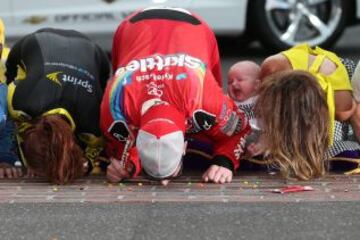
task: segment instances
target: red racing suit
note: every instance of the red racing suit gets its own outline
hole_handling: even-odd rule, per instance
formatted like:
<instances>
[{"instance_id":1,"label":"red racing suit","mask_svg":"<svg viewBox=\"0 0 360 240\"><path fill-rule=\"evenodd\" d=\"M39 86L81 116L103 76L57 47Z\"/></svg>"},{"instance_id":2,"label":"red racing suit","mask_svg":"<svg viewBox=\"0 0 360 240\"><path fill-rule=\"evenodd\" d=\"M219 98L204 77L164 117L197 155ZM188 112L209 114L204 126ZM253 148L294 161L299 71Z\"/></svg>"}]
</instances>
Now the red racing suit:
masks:
<instances>
[{"instance_id":1,"label":"red racing suit","mask_svg":"<svg viewBox=\"0 0 360 240\"><path fill-rule=\"evenodd\" d=\"M115 72L119 66L124 66L134 58L142 58L156 53L160 54L191 53L191 55L203 61L210 70L221 87L222 87L221 67L217 42L214 34L207 24L197 16L193 14L187 14L183 12L166 9L152 9L150 10L140 11L133 14L126 18L118 28L113 38L112 59L113 71Z\"/></svg>"},{"instance_id":2,"label":"red racing suit","mask_svg":"<svg viewBox=\"0 0 360 240\"><path fill-rule=\"evenodd\" d=\"M222 90L215 78L212 71L205 62L193 55L191 51L199 52L199 50L187 47L175 52L176 46L173 42L177 42L177 38L172 38L169 42L169 36L165 35L163 45L166 43L171 46L168 48L158 44L157 41L163 41L163 38L147 36L148 29L143 26L149 26L154 28L158 24L165 27L169 25L172 29L176 29L178 23L181 27L186 23L167 20L140 20L138 27L136 24L130 25L129 20L125 21L120 27L115 37L114 46L119 51L116 55L119 59L114 61L115 66L119 67L107 86L101 106L101 117L100 122L101 128L108 140L107 152L110 157L125 161L125 166L130 161L135 165L134 177L141 171L141 164L133 141L136 137L145 103L152 99L157 99L167 102L184 114L187 120L186 133L192 134L197 133L207 136L213 144L213 158L214 164L226 167L234 171L239 167L239 160L243 151L245 135L249 133L250 129L248 122L244 114ZM140 48L134 48L134 42L147 43ZM123 128L119 127L118 123L124 124L129 133L124 133ZM178 35L183 46L186 39ZM186 38L190 46L194 39ZM197 35L197 30L184 26L183 29L192 29ZM173 49L167 54L164 49ZM136 32L135 36L127 34ZM157 51L156 46L161 50Z\"/></svg>"}]
</instances>

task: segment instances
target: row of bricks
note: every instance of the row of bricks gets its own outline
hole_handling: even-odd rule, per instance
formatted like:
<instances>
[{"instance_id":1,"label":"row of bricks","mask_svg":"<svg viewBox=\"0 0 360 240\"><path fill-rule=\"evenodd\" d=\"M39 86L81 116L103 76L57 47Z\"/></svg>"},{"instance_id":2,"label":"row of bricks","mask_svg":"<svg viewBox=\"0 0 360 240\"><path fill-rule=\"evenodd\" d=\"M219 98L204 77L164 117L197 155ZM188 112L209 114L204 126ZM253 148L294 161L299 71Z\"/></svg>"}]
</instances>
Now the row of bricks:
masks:
<instances>
[{"instance_id":1,"label":"row of bricks","mask_svg":"<svg viewBox=\"0 0 360 240\"><path fill-rule=\"evenodd\" d=\"M154 196L142 196L116 195L85 197L87 196L79 197L59 197L51 195L49 196L33 196L28 198L21 196L0 198L0 203L40 203L53 202L62 203L66 202L71 203L83 203L102 202L106 203L127 202L140 203L163 202L300 202L333 201L356 201L360 200L360 194L328 194L324 195L320 194L311 195L303 194L296 194L296 196L283 195L269 196L264 195L256 196L248 196L244 195L232 196L201 196L195 195L181 196L171 195L162 197Z\"/></svg>"},{"instance_id":2,"label":"row of bricks","mask_svg":"<svg viewBox=\"0 0 360 240\"><path fill-rule=\"evenodd\" d=\"M360 176L329 175L321 179L308 182L284 181L276 176L263 175L259 176L236 176L231 184L222 185L201 183L201 179L197 176L185 176L173 182L168 186L164 187L142 178L138 178L121 184L108 184L103 177L96 177L84 178L77 180L74 184L65 186L51 186L42 179L34 179L6 180L0 181L0 202L116 202L169 202L178 201L195 202L199 201L206 202L245 202L268 201L335 201L340 200L344 201L360 200ZM300 185L311 185L315 191L283 195L275 194L271 191L276 188L281 188L287 185Z\"/></svg>"}]
</instances>

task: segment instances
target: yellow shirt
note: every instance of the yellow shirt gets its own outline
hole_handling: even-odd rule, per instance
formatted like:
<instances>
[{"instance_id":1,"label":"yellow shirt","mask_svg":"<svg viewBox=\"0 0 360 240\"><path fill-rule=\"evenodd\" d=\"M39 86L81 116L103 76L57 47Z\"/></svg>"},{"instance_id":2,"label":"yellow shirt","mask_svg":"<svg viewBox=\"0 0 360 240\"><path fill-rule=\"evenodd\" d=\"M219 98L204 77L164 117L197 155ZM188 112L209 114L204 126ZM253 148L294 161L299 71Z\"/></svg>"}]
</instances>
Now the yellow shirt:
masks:
<instances>
[{"instance_id":1,"label":"yellow shirt","mask_svg":"<svg viewBox=\"0 0 360 240\"><path fill-rule=\"evenodd\" d=\"M5 75L5 65L3 60L1 58L0 63L0 84L5 84L6 80Z\"/></svg>"},{"instance_id":2,"label":"yellow shirt","mask_svg":"<svg viewBox=\"0 0 360 240\"><path fill-rule=\"evenodd\" d=\"M335 111L334 90L348 90L352 91L351 83L349 77L348 73L345 67L342 63L339 57L335 54L329 51L324 50L318 47L313 49L307 44L300 44L288 50L281 52L288 59L294 70L304 70L308 71L314 75L318 81L321 87L325 92L329 111L330 119L330 141L331 145L333 142L335 126ZM319 72L321 65L326 57L337 65L336 71L329 75L325 75ZM315 59L311 66L309 66L309 56L310 54L315 56Z\"/></svg>"},{"instance_id":3,"label":"yellow shirt","mask_svg":"<svg viewBox=\"0 0 360 240\"><path fill-rule=\"evenodd\" d=\"M5 28L3 23L0 17L0 44L4 45L5 43Z\"/></svg>"},{"instance_id":4,"label":"yellow shirt","mask_svg":"<svg viewBox=\"0 0 360 240\"><path fill-rule=\"evenodd\" d=\"M4 32L5 30L4 25L1 19L0 20L0 46L1 44L3 48L2 55L0 55L0 83L5 83L5 60L7 56L8 51L9 50L4 48L5 40L5 36Z\"/></svg>"}]
</instances>

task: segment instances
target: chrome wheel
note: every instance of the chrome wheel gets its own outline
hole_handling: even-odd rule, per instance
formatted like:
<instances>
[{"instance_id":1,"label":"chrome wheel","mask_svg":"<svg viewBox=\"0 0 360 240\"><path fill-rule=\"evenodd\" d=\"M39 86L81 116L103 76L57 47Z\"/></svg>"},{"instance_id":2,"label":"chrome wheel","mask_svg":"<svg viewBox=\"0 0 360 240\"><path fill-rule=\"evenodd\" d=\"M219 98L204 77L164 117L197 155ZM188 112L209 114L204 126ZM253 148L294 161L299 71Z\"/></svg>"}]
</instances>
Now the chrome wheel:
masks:
<instances>
[{"instance_id":1,"label":"chrome wheel","mask_svg":"<svg viewBox=\"0 0 360 240\"><path fill-rule=\"evenodd\" d=\"M330 38L337 29L342 18L343 12L341 2L341 0L267 0L265 7L266 18L272 32L284 43L291 46L303 42L307 42L311 45L319 45L325 42L329 38Z\"/></svg>"}]
</instances>

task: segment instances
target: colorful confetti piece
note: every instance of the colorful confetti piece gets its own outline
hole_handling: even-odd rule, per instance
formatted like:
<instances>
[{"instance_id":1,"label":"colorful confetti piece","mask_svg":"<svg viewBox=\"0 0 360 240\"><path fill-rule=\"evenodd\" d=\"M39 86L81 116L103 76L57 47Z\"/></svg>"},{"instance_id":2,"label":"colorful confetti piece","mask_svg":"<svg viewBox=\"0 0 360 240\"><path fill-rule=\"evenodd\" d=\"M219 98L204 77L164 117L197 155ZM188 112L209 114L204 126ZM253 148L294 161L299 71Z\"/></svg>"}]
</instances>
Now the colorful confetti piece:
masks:
<instances>
[{"instance_id":1,"label":"colorful confetti piece","mask_svg":"<svg viewBox=\"0 0 360 240\"><path fill-rule=\"evenodd\" d=\"M306 191L313 191L314 189L310 186L300 186L296 185L294 186L289 186L279 189L273 189L272 192L274 193L278 193L282 194L289 193L299 192Z\"/></svg>"}]
</instances>

